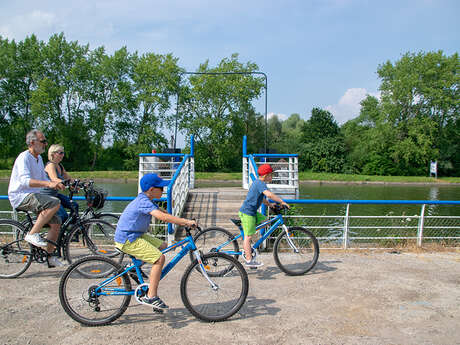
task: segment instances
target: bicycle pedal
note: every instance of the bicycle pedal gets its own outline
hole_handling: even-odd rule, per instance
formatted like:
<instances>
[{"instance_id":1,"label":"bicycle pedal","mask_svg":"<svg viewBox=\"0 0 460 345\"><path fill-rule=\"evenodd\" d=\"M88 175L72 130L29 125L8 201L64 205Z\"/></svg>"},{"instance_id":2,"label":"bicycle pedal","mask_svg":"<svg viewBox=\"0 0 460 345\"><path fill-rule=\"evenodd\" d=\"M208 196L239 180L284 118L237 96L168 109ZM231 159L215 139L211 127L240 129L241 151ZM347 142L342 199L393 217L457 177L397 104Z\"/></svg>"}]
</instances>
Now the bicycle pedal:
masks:
<instances>
[{"instance_id":1,"label":"bicycle pedal","mask_svg":"<svg viewBox=\"0 0 460 345\"><path fill-rule=\"evenodd\" d=\"M154 313L163 314L164 312L164 310L162 309L157 308L153 307L152 309Z\"/></svg>"}]
</instances>

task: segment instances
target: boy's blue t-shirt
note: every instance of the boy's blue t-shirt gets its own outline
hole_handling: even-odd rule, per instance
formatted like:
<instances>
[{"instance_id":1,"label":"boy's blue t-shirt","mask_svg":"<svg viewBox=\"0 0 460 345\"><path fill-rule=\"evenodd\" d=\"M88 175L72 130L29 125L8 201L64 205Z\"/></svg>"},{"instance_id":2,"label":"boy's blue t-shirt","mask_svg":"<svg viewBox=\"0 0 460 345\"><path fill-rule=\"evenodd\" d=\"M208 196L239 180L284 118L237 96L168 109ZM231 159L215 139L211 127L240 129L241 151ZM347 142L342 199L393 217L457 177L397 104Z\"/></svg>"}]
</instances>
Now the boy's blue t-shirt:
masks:
<instances>
[{"instance_id":1,"label":"boy's blue t-shirt","mask_svg":"<svg viewBox=\"0 0 460 345\"><path fill-rule=\"evenodd\" d=\"M121 215L117 225L114 241L123 244L128 240L132 243L135 240L148 230L151 220L150 212L159 209L158 205L149 199L144 193L140 193L134 200L130 202Z\"/></svg>"},{"instance_id":2,"label":"boy's blue t-shirt","mask_svg":"<svg viewBox=\"0 0 460 345\"><path fill-rule=\"evenodd\" d=\"M248 192L247 196L240 209L240 212L244 213L251 216L255 216L259 207L261 206L263 198L264 197L263 192L268 189L268 188L265 182L258 179L253 182Z\"/></svg>"}]
</instances>

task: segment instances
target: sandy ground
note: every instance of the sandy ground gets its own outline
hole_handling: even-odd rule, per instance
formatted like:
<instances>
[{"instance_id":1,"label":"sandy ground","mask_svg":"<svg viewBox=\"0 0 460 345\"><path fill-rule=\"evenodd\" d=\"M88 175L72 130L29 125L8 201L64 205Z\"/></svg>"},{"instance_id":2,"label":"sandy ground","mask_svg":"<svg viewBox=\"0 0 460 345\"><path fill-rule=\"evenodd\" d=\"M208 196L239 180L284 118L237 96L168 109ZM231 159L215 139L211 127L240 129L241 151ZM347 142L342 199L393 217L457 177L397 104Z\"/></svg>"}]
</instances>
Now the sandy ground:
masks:
<instances>
[{"instance_id":1,"label":"sandy ground","mask_svg":"<svg viewBox=\"0 0 460 345\"><path fill-rule=\"evenodd\" d=\"M241 311L228 321L213 324L198 321L185 309L180 298L179 281L184 267L177 267L160 284L161 297L170 305L171 310L163 315L153 314L149 307L136 304L133 298L130 307L122 317L108 326L93 328L82 326L69 318L60 305L58 297L58 283L63 269L48 269L36 263L20 278L0 281L0 344L221 344L412 344L460 344L460 252L420 253L383 253L332 252L321 253L319 262L314 271L302 277L290 277L283 274L275 265L271 254L262 254L265 267L249 271L250 287L248 298Z\"/></svg>"}]
</instances>

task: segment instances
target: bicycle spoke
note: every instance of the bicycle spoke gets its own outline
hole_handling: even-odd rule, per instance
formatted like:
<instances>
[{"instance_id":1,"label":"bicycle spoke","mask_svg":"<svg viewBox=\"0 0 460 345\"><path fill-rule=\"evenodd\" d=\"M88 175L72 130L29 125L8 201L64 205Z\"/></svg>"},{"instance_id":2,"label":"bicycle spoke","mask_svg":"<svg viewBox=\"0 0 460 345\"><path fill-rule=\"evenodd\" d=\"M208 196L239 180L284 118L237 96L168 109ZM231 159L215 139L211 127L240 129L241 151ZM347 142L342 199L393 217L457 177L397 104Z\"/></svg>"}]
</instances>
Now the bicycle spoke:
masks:
<instances>
[{"instance_id":1,"label":"bicycle spoke","mask_svg":"<svg viewBox=\"0 0 460 345\"><path fill-rule=\"evenodd\" d=\"M110 292L115 290L120 291L130 291L131 287L128 276L123 276L112 281L102 288L100 288L102 282L109 278L110 275L100 278L91 278L81 272L89 272L96 273L112 271L112 276L120 269L118 265L111 260L101 257L93 256L89 256L78 261L71 265L66 271L61 279L59 291L60 293L60 300L65 310L72 318L81 323L91 326L108 324L120 316L125 311L129 304L130 295L122 295L110 294ZM99 292L109 291L109 294L104 295Z\"/></svg>"},{"instance_id":2,"label":"bicycle spoke","mask_svg":"<svg viewBox=\"0 0 460 345\"><path fill-rule=\"evenodd\" d=\"M240 263L230 256L217 253L212 253L204 256L204 262L208 261L212 259L214 265L206 265L205 269L213 283L218 287L214 289L206 278L197 267L197 262L192 263L184 274L181 284L181 295L184 303L193 315L205 321L221 321L226 319L233 315L240 309L246 298L248 290L248 282L246 272ZM232 267L230 271L226 269Z\"/></svg>"},{"instance_id":3,"label":"bicycle spoke","mask_svg":"<svg viewBox=\"0 0 460 345\"><path fill-rule=\"evenodd\" d=\"M319 253L319 247L316 239L308 230L298 227L289 229L289 239L287 233L282 233L277 239L274 246L274 256L276 264L286 273L292 275L298 275L306 273L314 267L317 261Z\"/></svg>"},{"instance_id":4,"label":"bicycle spoke","mask_svg":"<svg viewBox=\"0 0 460 345\"><path fill-rule=\"evenodd\" d=\"M31 249L31 245L23 239L24 235L23 228L21 224L12 220L0 220L0 278L12 278L17 277L26 271L30 265L32 260Z\"/></svg>"}]
</instances>

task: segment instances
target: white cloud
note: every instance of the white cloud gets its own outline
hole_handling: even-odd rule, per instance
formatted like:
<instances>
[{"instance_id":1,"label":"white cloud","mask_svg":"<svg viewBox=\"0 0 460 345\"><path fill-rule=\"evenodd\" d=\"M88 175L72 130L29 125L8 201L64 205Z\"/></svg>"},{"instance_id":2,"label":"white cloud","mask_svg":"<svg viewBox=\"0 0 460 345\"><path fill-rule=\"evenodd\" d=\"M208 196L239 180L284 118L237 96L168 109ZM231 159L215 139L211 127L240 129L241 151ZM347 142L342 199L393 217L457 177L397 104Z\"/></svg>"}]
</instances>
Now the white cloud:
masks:
<instances>
[{"instance_id":1,"label":"white cloud","mask_svg":"<svg viewBox=\"0 0 460 345\"><path fill-rule=\"evenodd\" d=\"M372 93L367 91L365 88L349 88L339 100L337 104L331 105L326 106L325 109L331 112L338 123L342 124L358 116L360 112L361 107L360 103L368 94L379 98L379 93L377 92Z\"/></svg>"},{"instance_id":2,"label":"white cloud","mask_svg":"<svg viewBox=\"0 0 460 345\"><path fill-rule=\"evenodd\" d=\"M0 28L0 35L9 39L21 40L32 33L40 34L52 32L59 28L58 21L56 16L54 13L37 10L21 15L11 17L4 21Z\"/></svg>"},{"instance_id":3,"label":"white cloud","mask_svg":"<svg viewBox=\"0 0 460 345\"><path fill-rule=\"evenodd\" d=\"M288 116L285 114L279 114L271 112L267 114L267 116L269 119L274 116L277 116L279 121L284 121L288 119Z\"/></svg>"}]
</instances>

